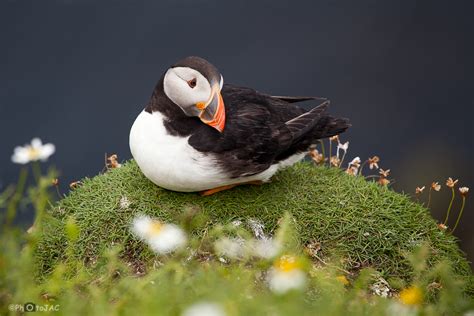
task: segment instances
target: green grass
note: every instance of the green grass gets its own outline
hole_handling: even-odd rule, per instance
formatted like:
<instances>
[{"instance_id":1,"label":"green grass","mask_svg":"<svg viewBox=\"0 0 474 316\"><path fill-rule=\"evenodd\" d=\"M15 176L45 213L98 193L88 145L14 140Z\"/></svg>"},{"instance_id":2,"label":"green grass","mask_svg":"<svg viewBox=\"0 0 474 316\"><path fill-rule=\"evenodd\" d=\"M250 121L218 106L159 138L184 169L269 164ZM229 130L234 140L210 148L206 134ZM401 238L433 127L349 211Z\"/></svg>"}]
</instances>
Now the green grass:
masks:
<instances>
[{"instance_id":1,"label":"green grass","mask_svg":"<svg viewBox=\"0 0 474 316\"><path fill-rule=\"evenodd\" d=\"M408 197L359 177L350 176L335 168L316 167L309 163L301 163L276 175L271 183L260 186L243 186L208 197L202 197L194 193L180 193L168 191L155 186L143 176L134 161L130 161L121 168L114 169L90 179L83 179L83 184L55 205L43 220L43 231L35 255L41 277L51 272L59 262L66 259L67 236L63 228L68 217L73 216L79 228L80 234L69 258L81 259L85 264L96 261L100 254L112 245L118 243L123 245L122 259L135 265L150 265L155 255L131 235L129 228L132 218L139 213L149 214L164 221L179 222L191 208L205 219L204 226L193 230L194 235L201 236L212 226L239 220L257 219L265 225L266 233L272 234L285 212L289 212L295 220L296 229L302 245L312 242L319 242L322 248L318 258L326 262L332 262L337 259L343 269L356 273L362 267L372 267L388 280L411 280L413 272L405 255L423 243L427 243L431 251L428 261L430 266L441 261L449 262L455 273L467 282L466 291L472 295L472 272L454 237L439 230L428 210ZM130 207L121 207L120 201L124 196L130 201Z\"/></svg>"},{"instance_id":2,"label":"green grass","mask_svg":"<svg viewBox=\"0 0 474 316\"><path fill-rule=\"evenodd\" d=\"M453 236L440 231L427 210L407 197L359 177L352 177L335 168L329 169L303 163L278 174L269 185L240 187L208 197L166 191L150 184L132 160L119 169L114 169L91 179L83 179L83 184L54 205L50 205L54 170L36 179L36 185L25 190L22 184L0 195L0 314L18 315L26 302L33 302L39 308L55 308L54 315L180 315L191 306L199 302L214 302L228 315L462 315L474 309L472 273ZM130 235L130 221L138 213L145 213L162 220L178 224L187 233L188 245L171 254L155 254L142 242ZM238 258L225 257L216 247L220 239L238 235L247 245L256 242L247 224L250 218L265 223L266 234L272 234L281 248L274 258L264 258L248 253ZM292 256L298 263L296 267L306 280L306 285L285 293L275 293L269 283L282 255ZM29 234L12 225L19 202L32 204L36 212L35 226ZM308 243L322 246L316 255L302 252ZM239 220L245 224L235 227L233 220ZM25 168L20 178L25 180L27 175ZM125 196L130 203L122 203Z\"/></svg>"}]
</instances>

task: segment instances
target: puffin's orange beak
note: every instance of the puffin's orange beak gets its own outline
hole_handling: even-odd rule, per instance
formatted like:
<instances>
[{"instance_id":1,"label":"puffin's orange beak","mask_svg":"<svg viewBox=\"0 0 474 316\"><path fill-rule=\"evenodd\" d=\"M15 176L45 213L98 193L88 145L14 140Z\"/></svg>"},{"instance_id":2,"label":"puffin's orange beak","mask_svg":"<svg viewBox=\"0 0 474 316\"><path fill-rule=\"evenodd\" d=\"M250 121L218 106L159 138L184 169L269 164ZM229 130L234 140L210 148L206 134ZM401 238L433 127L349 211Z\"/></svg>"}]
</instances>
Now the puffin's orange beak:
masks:
<instances>
[{"instance_id":1,"label":"puffin's orange beak","mask_svg":"<svg viewBox=\"0 0 474 316\"><path fill-rule=\"evenodd\" d=\"M213 85L212 92L210 100L206 103L202 102L197 103L196 107L202 112L198 115L202 122L216 129L222 133L224 129L226 116L225 115L225 106L222 97L220 93L220 89L219 85Z\"/></svg>"}]
</instances>

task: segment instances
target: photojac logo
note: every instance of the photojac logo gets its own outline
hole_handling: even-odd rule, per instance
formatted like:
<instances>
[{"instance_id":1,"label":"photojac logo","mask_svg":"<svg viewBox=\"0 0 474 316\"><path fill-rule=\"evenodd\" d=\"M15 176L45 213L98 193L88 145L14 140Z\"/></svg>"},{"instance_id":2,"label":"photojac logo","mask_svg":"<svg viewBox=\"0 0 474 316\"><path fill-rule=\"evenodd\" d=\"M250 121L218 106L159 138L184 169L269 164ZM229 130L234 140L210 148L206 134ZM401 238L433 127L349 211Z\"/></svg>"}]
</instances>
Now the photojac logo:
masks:
<instances>
[{"instance_id":1,"label":"photojac logo","mask_svg":"<svg viewBox=\"0 0 474 316\"><path fill-rule=\"evenodd\" d=\"M27 312L32 312L36 311L36 304L29 302L24 304L24 311Z\"/></svg>"},{"instance_id":2,"label":"photojac logo","mask_svg":"<svg viewBox=\"0 0 474 316\"><path fill-rule=\"evenodd\" d=\"M32 302L27 302L29 303L21 304L10 304L9 306L9 310L13 312L55 312L59 311L60 306L59 304L53 305L48 304L38 305Z\"/></svg>"}]
</instances>

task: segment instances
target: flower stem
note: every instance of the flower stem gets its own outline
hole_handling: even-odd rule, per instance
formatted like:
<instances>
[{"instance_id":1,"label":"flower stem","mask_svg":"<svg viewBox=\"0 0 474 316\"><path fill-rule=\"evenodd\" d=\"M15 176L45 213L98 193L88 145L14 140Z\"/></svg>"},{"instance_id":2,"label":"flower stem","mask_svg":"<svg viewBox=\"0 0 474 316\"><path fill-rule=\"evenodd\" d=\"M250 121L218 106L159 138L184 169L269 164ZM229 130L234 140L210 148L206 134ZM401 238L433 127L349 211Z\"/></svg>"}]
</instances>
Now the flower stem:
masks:
<instances>
[{"instance_id":1,"label":"flower stem","mask_svg":"<svg viewBox=\"0 0 474 316\"><path fill-rule=\"evenodd\" d=\"M455 194L454 187L452 187L452 196L447 212L446 217L443 223L445 226L447 222L449 217L450 213L453 203L453 202L455 198Z\"/></svg>"},{"instance_id":2,"label":"flower stem","mask_svg":"<svg viewBox=\"0 0 474 316\"><path fill-rule=\"evenodd\" d=\"M427 207L428 209L430 207L431 199L432 188L430 187L428 198L428 202Z\"/></svg>"},{"instance_id":3,"label":"flower stem","mask_svg":"<svg viewBox=\"0 0 474 316\"><path fill-rule=\"evenodd\" d=\"M461 217L464 209L465 203L466 198L463 196L462 204L461 209L458 216L454 227L451 232L451 233L455 233L454 232L457 227Z\"/></svg>"},{"instance_id":4,"label":"flower stem","mask_svg":"<svg viewBox=\"0 0 474 316\"><path fill-rule=\"evenodd\" d=\"M37 184L38 185L40 184L41 174L41 168L39 162L36 161L32 163L32 168L34 177Z\"/></svg>"},{"instance_id":5,"label":"flower stem","mask_svg":"<svg viewBox=\"0 0 474 316\"><path fill-rule=\"evenodd\" d=\"M342 166L344 159L346 155L346 151L345 150L342 156L341 161L339 163L339 167Z\"/></svg>"},{"instance_id":6,"label":"flower stem","mask_svg":"<svg viewBox=\"0 0 474 316\"><path fill-rule=\"evenodd\" d=\"M331 163L332 149L332 142L330 138L329 140L329 154L328 152L329 160L329 167L331 167Z\"/></svg>"},{"instance_id":7,"label":"flower stem","mask_svg":"<svg viewBox=\"0 0 474 316\"><path fill-rule=\"evenodd\" d=\"M324 164L326 155L325 157L325 149L324 142L321 140L319 140L319 141L321 145L321 150L323 158L323 166Z\"/></svg>"},{"instance_id":8,"label":"flower stem","mask_svg":"<svg viewBox=\"0 0 474 316\"><path fill-rule=\"evenodd\" d=\"M369 175L364 177L367 179L374 178L380 178L380 175Z\"/></svg>"},{"instance_id":9,"label":"flower stem","mask_svg":"<svg viewBox=\"0 0 474 316\"><path fill-rule=\"evenodd\" d=\"M57 185L55 185L57 195L59 198L60 199L64 198L63 197L62 195L61 197L61 194L59 190L59 186Z\"/></svg>"}]
</instances>

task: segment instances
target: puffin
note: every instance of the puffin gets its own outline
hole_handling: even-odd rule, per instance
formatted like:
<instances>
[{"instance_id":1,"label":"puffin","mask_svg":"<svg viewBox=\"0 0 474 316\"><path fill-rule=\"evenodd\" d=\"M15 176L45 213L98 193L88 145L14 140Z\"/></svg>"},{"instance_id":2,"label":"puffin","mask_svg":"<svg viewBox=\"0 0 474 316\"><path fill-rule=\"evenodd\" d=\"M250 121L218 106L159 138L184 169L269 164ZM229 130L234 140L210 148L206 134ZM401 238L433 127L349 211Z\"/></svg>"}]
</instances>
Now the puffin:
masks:
<instances>
[{"instance_id":1,"label":"puffin","mask_svg":"<svg viewBox=\"0 0 474 316\"><path fill-rule=\"evenodd\" d=\"M290 166L303 159L312 146L322 139L340 134L350 127L349 119L333 117L326 112L329 104L328 100L315 97L274 96L259 92L254 89L224 83L223 76L213 64L200 57L191 56L178 61L167 70L156 85L148 102L134 122L130 131L129 140L130 149L133 157L143 174L156 185L169 190L181 192L199 192L203 195L209 195L244 184L262 184L270 181L271 177L280 169ZM320 100L319 105L308 111L295 103L309 100Z\"/></svg>"}]
</instances>

